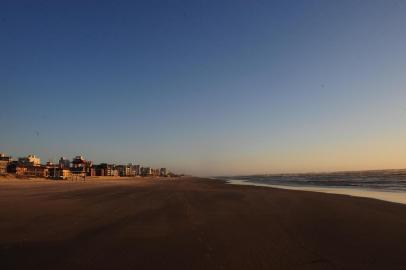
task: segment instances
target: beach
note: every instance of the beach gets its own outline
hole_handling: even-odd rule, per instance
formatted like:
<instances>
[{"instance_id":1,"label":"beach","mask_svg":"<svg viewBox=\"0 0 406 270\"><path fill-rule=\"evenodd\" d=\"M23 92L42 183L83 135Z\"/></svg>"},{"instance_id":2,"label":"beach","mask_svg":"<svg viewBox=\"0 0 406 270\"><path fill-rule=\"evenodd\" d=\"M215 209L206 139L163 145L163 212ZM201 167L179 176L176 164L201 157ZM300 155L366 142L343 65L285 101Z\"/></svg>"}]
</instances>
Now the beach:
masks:
<instances>
[{"instance_id":1,"label":"beach","mask_svg":"<svg viewBox=\"0 0 406 270\"><path fill-rule=\"evenodd\" d=\"M372 199L322 193L254 186L227 185L224 181L187 177L177 178L143 178L89 179L85 181L65 181L0 179L0 269L406 269L406 205Z\"/></svg>"},{"instance_id":2,"label":"beach","mask_svg":"<svg viewBox=\"0 0 406 270\"><path fill-rule=\"evenodd\" d=\"M295 190L299 190L304 191L325 193L336 194L351 196L355 197L372 198L384 201L396 203L406 204L406 192L404 191L382 190L366 189L350 187L312 187L300 185L295 186L279 185L266 184L256 183L240 180L227 180L227 183L235 185L243 185L258 186L276 188L280 189Z\"/></svg>"}]
</instances>

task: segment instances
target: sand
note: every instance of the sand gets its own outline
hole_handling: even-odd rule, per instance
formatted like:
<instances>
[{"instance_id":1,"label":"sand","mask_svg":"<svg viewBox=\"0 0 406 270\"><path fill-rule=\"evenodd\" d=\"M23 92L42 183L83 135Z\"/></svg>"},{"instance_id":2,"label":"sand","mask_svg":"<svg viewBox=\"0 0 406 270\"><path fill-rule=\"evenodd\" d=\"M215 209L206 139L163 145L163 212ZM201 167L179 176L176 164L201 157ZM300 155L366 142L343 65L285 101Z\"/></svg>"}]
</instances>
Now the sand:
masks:
<instances>
[{"instance_id":1,"label":"sand","mask_svg":"<svg viewBox=\"0 0 406 270\"><path fill-rule=\"evenodd\" d=\"M351 197L339 195L248 186L227 185L220 181L192 178L176 179L94 179L83 182L36 180L0 180L0 269L406 269L406 206L372 199Z\"/></svg>"}]
</instances>

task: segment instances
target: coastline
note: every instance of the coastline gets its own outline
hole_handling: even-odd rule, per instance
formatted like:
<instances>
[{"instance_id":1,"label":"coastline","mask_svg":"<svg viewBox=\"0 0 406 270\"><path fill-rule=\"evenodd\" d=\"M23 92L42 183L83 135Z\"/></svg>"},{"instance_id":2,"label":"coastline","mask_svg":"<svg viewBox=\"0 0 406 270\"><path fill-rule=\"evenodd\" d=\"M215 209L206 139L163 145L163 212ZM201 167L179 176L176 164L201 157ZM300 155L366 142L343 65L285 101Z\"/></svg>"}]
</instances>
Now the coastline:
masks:
<instances>
[{"instance_id":1,"label":"coastline","mask_svg":"<svg viewBox=\"0 0 406 270\"><path fill-rule=\"evenodd\" d=\"M319 187L297 186L290 186L265 184L255 183L243 180L236 180L232 179L226 180L220 179L230 184L235 185L254 186L258 186L272 188L313 192L332 194L342 195L356 197L376 199L379 200L393 203L406 204L406 192L396 191L379 191L370 189L366 189L345 187Z\"/></svg>"},{"instance_id":2,"label":"coastline","mask_svg":"<svg viewBox=\"0 0 406 270\"><path fill-rule=\"evenodd\" d=\"M78 181L0 181L0 269L214 269L399 269L405 269L404 244L406 240L406 206L372 199L321 193L248 186L230 185L220 181L200 178L185 177L174 179L125 179L113 181L106 179L82 182Z\"/></svg>"}]
</instances>

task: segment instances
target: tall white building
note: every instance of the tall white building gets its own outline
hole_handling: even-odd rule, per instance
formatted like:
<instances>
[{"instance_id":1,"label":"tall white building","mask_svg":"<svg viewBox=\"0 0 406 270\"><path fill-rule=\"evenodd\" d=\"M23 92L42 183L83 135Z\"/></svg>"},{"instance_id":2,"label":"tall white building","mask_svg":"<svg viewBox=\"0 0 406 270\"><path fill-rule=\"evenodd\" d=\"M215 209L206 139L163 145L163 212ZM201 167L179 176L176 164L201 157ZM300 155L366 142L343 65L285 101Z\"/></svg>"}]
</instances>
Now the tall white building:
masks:
<instances>
[{"instance_id":1,"label":"tall white building","mask_svg":"<svg viewBox=\"0 0 406 270\"><path fill-rule=\"evenodd\" d=\"M35 166L39 166L41 163L40 158L35 155L28 155L28 157L27 157L29 162L33 164Z\"/></svg>"},{"instance_id":2,"label":"tall white building","mask_svg":"<svg viewBox=\"0 0 406 270\"><path fill-rule=\"evenodd\" d=\"M40 166L41 163L40 158L35 155L31 154L26 157L22 158L19 158L19 162L20 162L26 165L39 166Z\"/></svg>"}]
</instances>

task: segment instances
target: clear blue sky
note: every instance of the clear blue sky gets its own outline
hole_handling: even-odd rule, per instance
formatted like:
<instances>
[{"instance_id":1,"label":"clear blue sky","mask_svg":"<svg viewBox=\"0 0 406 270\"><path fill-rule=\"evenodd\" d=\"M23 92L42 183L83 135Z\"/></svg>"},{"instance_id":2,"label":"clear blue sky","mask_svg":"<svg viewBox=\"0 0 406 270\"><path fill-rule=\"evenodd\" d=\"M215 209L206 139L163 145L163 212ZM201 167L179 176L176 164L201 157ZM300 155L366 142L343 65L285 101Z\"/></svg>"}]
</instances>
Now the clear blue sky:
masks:
<instances>
[{"instance_id":1,"label":"clear blue sky","mask_svg":"<svg viewBox=\"0 0 406 270\"><path fill-rule=\"evenodd\" d=\"M35 152L44 160L80 154L96 162L139 163L154 166L165 166L179 172L201 175L238 174L406 167L406 1L258 1L4 1L0 1L0 84L1 104L0 150L16 157Z\"/></svg>"}]
</instances>

